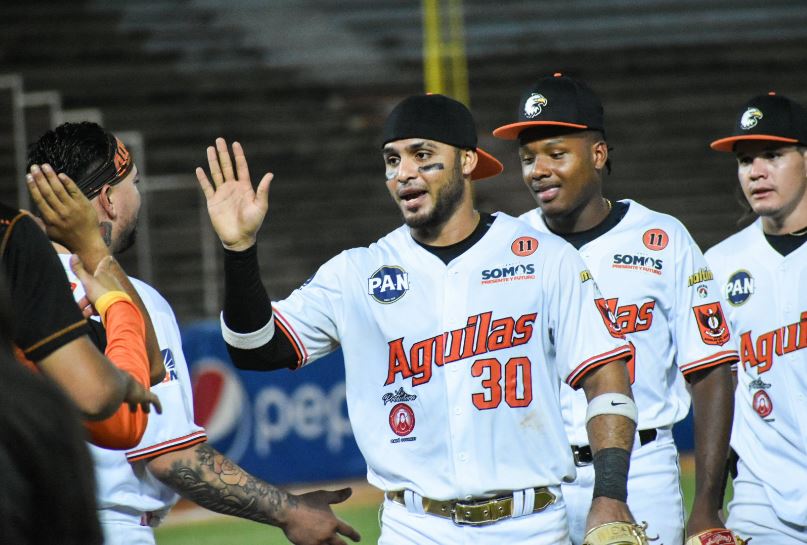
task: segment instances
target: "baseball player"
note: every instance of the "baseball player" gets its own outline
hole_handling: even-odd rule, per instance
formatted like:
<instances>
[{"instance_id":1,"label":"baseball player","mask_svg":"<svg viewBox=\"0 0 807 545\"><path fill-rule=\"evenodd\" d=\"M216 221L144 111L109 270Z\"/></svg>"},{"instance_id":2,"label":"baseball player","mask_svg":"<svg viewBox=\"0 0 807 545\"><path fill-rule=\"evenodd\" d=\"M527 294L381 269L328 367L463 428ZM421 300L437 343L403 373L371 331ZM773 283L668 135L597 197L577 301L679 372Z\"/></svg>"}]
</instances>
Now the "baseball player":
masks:
<instances>
[{"instance_id":1,"label":"baseball player","mask_svg":"<svg viewBox=\"0 0 807 545\"><path fill-rule=\"evenodd\" d=\"M138 443L145 430L150 403L160 410L159 399L149 391L148 363L144 349L126 351L118 348L119 343L128 342L136 346L143 341L143 317L132 304L125 301L113 279L98 285L98 279L88 274L86 280L96 285L93 291L99 296L108 291L118 292L107 297L106 308L113 325L111 338L115 340L108 359L92 344L90 331L72 300L62 268L45 236L30 215L0 203L0 254L15 314L13 338L18 360L31 368L42 372L59 385L85 417L84 425L94 443L112 448L130 448ZM106 260L99 274L106 274L118 265L110 259Z\"/></svg>"},{"instance_id":2,"label":"baseball player","mask_svg":"<svg viewBox=\"0 0 807 545\"><path fill-rule=\"evenodd\" d=\"M694 407L696 448L696 497L686 530L688 535L723 526L717 514L722 507L724 462L728 447L732 407L730 364L738 359L720 305L718 289L697 245L682 224L674 218L651 210L632 200L611 201L603 197L602 174L610 168L601 101L584 82L559 74L540 79L520 100L518 121L498 128L492 133L499 138L518 141L523 181L539 206L520 218L541 233L556 233L575 246L604 293L597 302L603 318L614 334L626 334L635 353L629 369L639 415L628 486L628 503L637 520L649 523L648 536L658 534L663 545L682 544L684 536L684 514L679 482L678 456L670 428L688 414L690 403L687 382L691 388ZM577 481L563 485L573 544L581 543L594 479L591 451L585 431L586 398L566 386L560 391L565 427L578 466Z\"/></svg>"},{"instance_id":3,"label":"baseball player","mask_svg":"<svg viewBox=\"0 0 807 545\"><path fill-rule=\"evenodd\" d=\"M353 432L368 466L368 481L385 492L380 544L511 543L552 544L569 543L561 482L574 477L574 466L563 428L558 399L560 381L584 390L589 399L588 426L598 480L588 522L592 529L610 521L632 521L624 501L627 466L636 426L625 361L631 352L624 340L609 335L596 308L597 289L573 248L552 234L540 233L506 214L475 211L471 184L502 171L501 163L478 147L474 120L465 105L439 94L407 97L392 110L385 123L382 136L386 184L406 223L368 247L346 250L323 265L312 278L284 300L271 305L260 278L255 237L267 210L271 173L264 176L254 192L241 145L233 143L234 167L224 139L208 149L210 177L200 168L196 170L214 227L225 248L225 301L221 328L237 365L251 369L299 368L342 346L346 370L347 403Z\"/></svg>"},{"instance_id":4,"label":"baseball player","mask_svg":"<svg viewBox=\"0 0 807 545\"><path fill-rule=\"evenodd\" d=\"M706 253L725 302L726 314L740 348L731 445L739 457L727 525L740 536L753 538L752 544L807 544L807 503L804 493L807 473L807 277L807 109L789 98L773 94L752 97L739 111L732 135L711 143L713 150L735 153L741 190L752 213L759 217L752 224L715 246Z\"/></svg>"},{"instance_id":5,"label":"baseball player","mask_svg":"<svg viewBox=\"0 0 807 545\"><path fill-rule=\"evenodd\" d=\"M180 333L172 309L160 294L144 282L130 278L152 320L163 359L163 381L153 388L163 401L163 414L151 418L142 441L136 447L123 452L97 448L91 449L96 468L98 508L106 545L155 545L153 530L182 495L211 510L281 527L293 543L308 545L334 542L336 530L358 538L355 530L334 516L328 504L345 500L350 494L350 488L335 492L317 491L299 496L286 493L251 475L207 444L205 431L194 423L191 382L181 345ZM31 193L54 237L82 249L88 248L87 241L98 237L99 223L107 234L109 247L121 253L132 244L140 205L137 168L133 163L121 179L103 172L104 165L118 157L131 155L121 150L123 143L94 123L68 124L46 133L29 150L29 162L50 162L49 176L35 177ZM67 248L56 244L78 302L84 292L67 266L70 258ZM57 178L54 168L80 180L77 185L68 177Z\"/></svg>"}]
</instances>

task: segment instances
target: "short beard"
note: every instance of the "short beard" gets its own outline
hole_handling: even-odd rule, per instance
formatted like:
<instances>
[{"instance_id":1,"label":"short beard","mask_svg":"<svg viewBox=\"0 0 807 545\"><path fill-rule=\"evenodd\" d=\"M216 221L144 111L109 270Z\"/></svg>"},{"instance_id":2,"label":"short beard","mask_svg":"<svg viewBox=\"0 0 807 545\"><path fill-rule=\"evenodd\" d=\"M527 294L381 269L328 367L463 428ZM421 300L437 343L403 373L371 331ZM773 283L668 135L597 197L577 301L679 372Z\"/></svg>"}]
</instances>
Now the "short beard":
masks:
<instances>
[{"instance_id":1,"label":"short beard","mask_svg":"<svg viewBox=\"0 0 807 545\"><path fill-rule=\"evenodd\" d=\"M445 224L459 207L463 199L465 191L465 183L461 167L461 155L457 152L448 183L438 192L434 208L430 214L421 217L409 218L404 218L406 225L411 228L426 233L436 233L441 226Z\"/></svg>"},{"instance_id":2,"label":"short beard","mask_svg":"<svg viewBox=\"0 0 807 545\"><path fill-rule=\"evenodd\" d=\"M114 245L110 249L113 254L118 254L122 253L130 248L134 245L136 240L137 230L135 225L129 232L124 234L116 240Z\"/></svg>"}]
</instances>

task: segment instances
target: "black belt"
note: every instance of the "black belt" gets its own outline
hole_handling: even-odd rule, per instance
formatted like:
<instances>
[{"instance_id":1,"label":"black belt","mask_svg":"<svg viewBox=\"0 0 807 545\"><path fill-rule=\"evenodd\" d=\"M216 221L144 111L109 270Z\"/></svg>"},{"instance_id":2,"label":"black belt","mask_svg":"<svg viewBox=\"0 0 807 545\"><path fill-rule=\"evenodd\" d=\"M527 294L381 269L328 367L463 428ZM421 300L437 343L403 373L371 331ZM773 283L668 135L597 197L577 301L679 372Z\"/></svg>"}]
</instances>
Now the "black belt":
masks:
<instances>
[{"instance_id":1,"label":"black belt","mask_svg":"<svg viewBox=\"0 0 807 545\"><path fill-rule=\"evenodd\" d=\"M576 445L572 445L571 448L573 454L575 465L579 467L589 465L593 463L593 457L590 445L584 445L580 446ZM658 434L657 429L653 428L638 431L640 445L643 446L655 440Z\"/></svg>"}]
</instances>

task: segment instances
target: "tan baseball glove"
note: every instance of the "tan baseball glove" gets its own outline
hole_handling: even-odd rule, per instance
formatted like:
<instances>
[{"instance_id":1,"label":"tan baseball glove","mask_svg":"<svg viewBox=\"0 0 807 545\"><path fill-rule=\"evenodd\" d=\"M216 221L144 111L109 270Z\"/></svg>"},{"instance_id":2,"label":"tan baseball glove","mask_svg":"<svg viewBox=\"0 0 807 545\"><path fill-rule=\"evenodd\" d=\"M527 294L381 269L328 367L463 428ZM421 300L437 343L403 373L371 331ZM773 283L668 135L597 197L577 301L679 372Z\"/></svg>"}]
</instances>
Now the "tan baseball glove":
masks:
<instances>
[{"instance_id":1,"label":"tan baseball glove","mask_svg":"<svg viewBox=\"0 0 807 545\"><path fill-rule=\"evenodd\" d=\"M685 545L745 545L751 541L750 538L746 540L739 537L729 529L721 528L714 528L702 532L690 537L687 541Z\"/></svg>"},{"instance_id":2,"label":"tan baseball glove","mask_svg":"<svg viewBox=\"0 0 807 545\"><path fill-rule=\"evenodd\" d=\"M610 522L593 528L585 534L583 545L649 545L649 540L645 531L647 527L646 523L642 525L628 522Z\"/></svg>"}]
</instances>

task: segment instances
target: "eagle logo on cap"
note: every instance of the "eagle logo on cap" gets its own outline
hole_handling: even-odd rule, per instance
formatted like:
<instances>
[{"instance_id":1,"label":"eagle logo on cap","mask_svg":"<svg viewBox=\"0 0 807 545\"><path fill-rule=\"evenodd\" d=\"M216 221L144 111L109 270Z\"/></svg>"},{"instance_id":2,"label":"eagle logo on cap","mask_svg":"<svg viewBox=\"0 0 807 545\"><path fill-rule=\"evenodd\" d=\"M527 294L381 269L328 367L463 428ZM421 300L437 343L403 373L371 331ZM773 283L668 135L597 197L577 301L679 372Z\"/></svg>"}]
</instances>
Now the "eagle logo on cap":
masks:
<instances>
[{"instance_id":1,"label":"eagle logo on cap","mask_svg":"<svg viewBox=\"0 0 807 545\"><path fill-rule=\"evenodd\" d=\"M542 113L542 108L548 104L548 100L542 94L534 93L525 101L524 111L526 118L534 118Z\"/></svg>"},{"instance_id":2,"label":"eagle logo on cap","mask_svg":"<svg viewBox=\"0 0 807 545\"><path fill-rule=\"evenodd\" d=\"M759 119L763 118L763 114L759 109L751 107L746 110L741 117L740 124L741 128L745 130L749 130L757 125Z\"/></svg>"}]
</instances>

